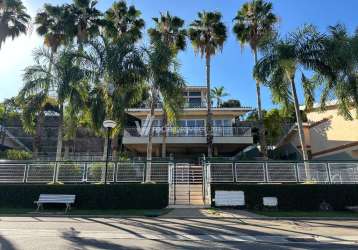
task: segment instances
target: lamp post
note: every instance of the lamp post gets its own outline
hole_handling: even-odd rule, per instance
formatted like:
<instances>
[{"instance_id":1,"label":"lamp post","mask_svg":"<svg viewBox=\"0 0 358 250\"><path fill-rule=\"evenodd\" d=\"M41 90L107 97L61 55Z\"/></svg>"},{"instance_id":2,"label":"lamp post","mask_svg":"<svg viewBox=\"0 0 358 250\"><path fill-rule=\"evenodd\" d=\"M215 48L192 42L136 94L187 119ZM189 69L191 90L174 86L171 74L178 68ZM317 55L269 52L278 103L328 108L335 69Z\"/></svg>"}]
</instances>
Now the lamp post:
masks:
<instances>
[{"instance_id":1,"label":"lamp post","mask_svg":"<svg viewBox=\"0 0 358 250\"><path fill-rule=\"evenodd\" d=\"M111 143L110 138L110 133L112 129L116 126L116 122L111 120L106 120L103 122L103 126L107 129L107 147L106 158L105 173L105 177L104 184L107 184L108 165L109 152Z\"/></svg>"}]
</instances>

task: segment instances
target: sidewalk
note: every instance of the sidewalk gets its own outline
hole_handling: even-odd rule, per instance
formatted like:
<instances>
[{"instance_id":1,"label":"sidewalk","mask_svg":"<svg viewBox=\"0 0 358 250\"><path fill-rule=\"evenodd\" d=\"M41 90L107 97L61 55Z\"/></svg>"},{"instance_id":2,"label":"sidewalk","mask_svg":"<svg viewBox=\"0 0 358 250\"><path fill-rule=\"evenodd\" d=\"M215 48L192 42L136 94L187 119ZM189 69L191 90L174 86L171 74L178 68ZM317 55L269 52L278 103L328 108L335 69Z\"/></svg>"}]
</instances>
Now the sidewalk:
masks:
<instances>
[{"instance_id":1,"label":"sidewalk","mask_svg":"<svg viewBox=\"0 0 358 250\"><path fill-rule=\"evenodd\" d=\"M232 209L226 209L220 210L216 209L196 208L176 208L174 209L168 213L162 216L159 217L164 218L196 218L200 219L207 218L227 218L250 219L254 219L269 218L267 217L262 215L258 215L244 210Z\"/></svg>"}]
</instances>

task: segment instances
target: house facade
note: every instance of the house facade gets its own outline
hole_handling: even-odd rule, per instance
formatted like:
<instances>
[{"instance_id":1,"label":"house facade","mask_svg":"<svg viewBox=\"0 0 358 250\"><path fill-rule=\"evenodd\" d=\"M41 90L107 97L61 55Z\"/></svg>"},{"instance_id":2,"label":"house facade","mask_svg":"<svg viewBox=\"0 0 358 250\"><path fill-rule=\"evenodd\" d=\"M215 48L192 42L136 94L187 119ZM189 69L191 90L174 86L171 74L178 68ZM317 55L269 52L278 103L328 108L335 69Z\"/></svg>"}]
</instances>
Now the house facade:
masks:
<instances>
[{"instance_id":1,"label":"house facade","mask_svg":"<svg viewBox=\"0 0 358 250\"><path fill-rule=\"evenodd\" d=\"M207 88L202 86L187 86L183 92L185 103L180 113L177 124L167 126L163 129L163 110L159 104L155 111L155 115L152 122L153 130L153 157L162 157L163 133L166 133L166 157L171 156L178 158L191 158L207 154L207 127L206 123L207 111ZM249 145L253 143L253 139L250 127L239 126L236 122L236 118L252 110L250 108L236 107L227 108L217 107L212 107L212 114L213 156L233 156ZM123 140L123 144L129 152L137 156L145 156L149 137L146 132L149 125L148 118L150 111L149 107L127 109L127 113L132 116L136 117L139 121L136 127L126 127L124 133Z\"/></svg>"},{"instance_id":2,"label":"house facade","mask_svg":"<svg viewBox=\"0 0 358 250\"><path fill-rule=\"evenodd\" d=\"M358 119L348 120L339 114L338 108L335 101L327 104L327 109L323 112L320 110L317 104L311 111L307 113L307 121L304 125L304 132L306 147L309 153L311 159L324 160L341 160L358 159ZM301 154L300 143L297 132L296 126L294 126L284 137L278 145L277 151L281 154L293 154L296 152ZM351 113L355 115L355 110L351 109Z\"/></svg>"}]
</instances>

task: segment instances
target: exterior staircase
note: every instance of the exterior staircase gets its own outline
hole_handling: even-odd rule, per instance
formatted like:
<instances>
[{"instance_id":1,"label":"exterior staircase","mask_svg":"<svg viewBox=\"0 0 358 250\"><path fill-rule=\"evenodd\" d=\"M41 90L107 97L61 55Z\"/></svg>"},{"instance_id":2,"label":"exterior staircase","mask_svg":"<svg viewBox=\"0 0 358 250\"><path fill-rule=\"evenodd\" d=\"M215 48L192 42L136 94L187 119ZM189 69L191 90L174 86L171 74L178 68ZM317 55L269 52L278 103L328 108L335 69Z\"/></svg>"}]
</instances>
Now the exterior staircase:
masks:
<instances>
[{"instance_id":1,"label":"exterior staircase","mask_svg":"<svg viewBox=\"0 0 358 250\"><path fill-rule=\"evenodd\" d=\"M173 170L172 182L169 189L169 207L175 208L186 207L204 207L205 205L203 197L203 171L202 166L191 166L188 164L184 164L182 165L177 165Z\"/></svg>"}]
</instances>

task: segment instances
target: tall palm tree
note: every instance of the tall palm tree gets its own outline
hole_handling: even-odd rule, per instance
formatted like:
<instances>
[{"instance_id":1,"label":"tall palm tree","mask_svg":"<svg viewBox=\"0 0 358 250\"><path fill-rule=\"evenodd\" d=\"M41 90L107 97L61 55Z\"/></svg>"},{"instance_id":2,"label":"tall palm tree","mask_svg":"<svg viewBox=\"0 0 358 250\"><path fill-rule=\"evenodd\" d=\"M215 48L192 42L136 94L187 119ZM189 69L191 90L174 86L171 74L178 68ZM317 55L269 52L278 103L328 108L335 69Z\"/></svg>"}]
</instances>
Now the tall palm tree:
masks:
<instances>
[{"instance_id":1,"label":"tall palm tree","mask_svg":"<svg viewBox=\"0 0 358 250\"><path fill-rule=\"evenodd\" d=\"M23 4L21 0L2 0L0 4L0 50L2 45L5 41L7 37L11 37L13 39L17 37L21 34L26 34L31 18L26 12L26 8Z\"/></svg>"},{"instance_id":2,"label":"tall palm tree","mask_svg":"<svg viewBox=\"0 0 358 250\"><path fill-rule=\"evenodd\" d=\"M56 55L45 49L36 50L34 53L36 64L32 66L27 67L23 76L24 84L22 91L28 95L32 95L48 89L53 88L56 92L57 97L59 114L57 146L56 155L56 160L61 160L63 139L63 121L65 105L69 105L79 113L79 107L83 106L84 101L83 92L84 88L80 81L84 78L84 72L80 69L78 65L74 64L74 56L75 52L72 47L65 47L57 52ZM49 71L49 64L53 65L51 71Z\"/></svg>"},{"instance_id":3,"label":"tall palm tree","mask_svg":"<svg viewBox=\"0 0 358 250\"><path fill-rule=\"evenodd\" d=\"M131 40L135 42L142 38L142 30L145 24L144 20L140 17L142 13L132 5L128 7L125 1L121 0L117 2L114 2L111 8L105 12L105 17L106 23L105 27L106 35L111 38L115 40L123 36L128 36Z\"/></svg>"},{"instance_id":4,"label":"tall palm tree","mask_svg":"<svg viewBox=\"0 0 358 250\"><path fill-rule=\"evenodd\" d=\"M255 65L258 60L258 51L273 34L274 32L274 27L278 20L278 18L272 12L272 4L263 0L252 0L252 1L245 3L237 13L236 17L234 19L234 24L233 31L236 35L236 37L243 47L244 44L249 44L254 55ZM260 125L260 142L261 150L265 158L267 158L267 145L263 120L261 100L261 96L260 83L258 79L256 79L256 90L258 113L258 117Z\"/></svg>"},{"instance_id":5,"label":"tall palm tree","mask_svg":"<svg viewBox=\"0 0 358 250\"><path fill-rule=\"evenodd\" d=\"M266 85L270 88L273 94L274 101L285 104L286 108L290 103L294 104L298 133L304 161L308 161L308 157L303 130L302 122L296 88L296 71L302 69L315 69L320 65L319 60L321 54L324 37L315 30L314 26L306 26L295 33L291 33L286 39L277 39L268 44L263 52L263 56L258 62L255 67L255 76ZM305 95L311 97L305 99L307 107L312 107L314 99L312 95L313 91L313 86L305 80L308 79L302 74L302 85L304 89ZM307 176L310 174L307 171Z\"/></svg>"},{"instance_id":6,"label":"tall palm tree","mask_svg":"<svg viewBox=\"0 0 358 250\"><path fill-rule=\"evenodd\" d=\"M159 18L153 18L155 23L155 27L148 30L151 41L155 41L160 40L167 46L173 50L175 57L179 51L185 50L186 46L186 30L183 28L184 24L184 20L176 16L171 16L169 12L166 12L166 14L161 13ZM172 124L176 122L173 120L168 121L168 115L165 108L164 108L162 125L163 123L162 150L162 157L165 158L166 156L166 149L167 133L166 129L169 121ZM171 103L164 103L164 107L165 106L170 104L173 108L169 110L179 110L180 106L182 103L182 95L174 97L167 100ZM173 115L169 117L175 118L177 115ZM162 101L167 101L166 99Z\"/></svg>"},{"instance_id":7,"label":"tall palm tree","mask_svg":"<svg viewBox=\"0 0 358 250\"><path fill-rule=\"evenodd\" d=\"M322 86L322 90L320 104L322 110L325 110L328 99L333 97L337 102L339 113L346 119L351 120L355 117L358 117L358 69L358 33L351 35L348 33L346 27L340 24L329 27L329 31L324 43L324 49L320 61L323 66L315 70L315 75L310 79L314 84ZM356 115L352 114L352 108L355 107Z\"/></svg>"},{"instance_id":8,"label":"tall palm tree","mask_svg":"<svg viewBox=\"0 0 358 250\"><path fill-rule=\"evenodd\" d=\"M106 37L101 36L87 43L84 52L81 56L81 60L88 73L89 91L89 96L87 104L92 128L99 133L102 131L102 124L105 119L111 119L116 121L119 126L113 131L113 135L122 135L124 128L124 117L125 109L130 107L139 101L142 96L143 89L142 85L143 79L146 74L146 69L143 60L141 51L133 44L132 40L125 37L118 39L114 42Z\"/></svg>"},{"instance_id":9,"label":"tall palm tree","mask_svg":"<svg viewBox=\"0 0 358 250\"><path fill-rule=\"evenodd\" d=\"M229 94L225 92L224 87L225 86L221 86L219 87L215 87L212 89L211 90L211 97L215 99L216 99L216 103L217 107L221 107L222 103L222 98L228 96Z\"/></svg>"},{"instance_id":10,"label":"tall palm tree","mask_svg":"<svg viewBox=\"0 0 358 250\"><path fill-rule=\"evenodd\" d=\"M211 61L211 57L216 54L220 50L222 50L225 41L227 37L227 31L225 26L222 21L222 15L218 12L207 12L203 11L198 13L198 19L194 20L190 25L189 32L189 37L191 41L195 51L205 58L206 64L206 72L207 96L207 123L206 121L207 131L208 157L212 157L212 145L213 141L212 130L212 124L211 97L210 93L211 87L210 73Z\"/></svg>"},{"instance_id":11,"label":"tall palm tree","mask_svg":"<svg viewBox=\"0 0 358 250\"><path fill-rule=\"evenodd\" d=\"M176 62L175 58L175 54L172 49L165 44L162 40L156 40L151 42L151 46L147 52L147 85L150 93L150 117L152 121L155 117L155 108L161 97L164 107L164 112L168 114L170 120L170 116L178 114L176 101L172 102L176 98L180 99L179 96L182 96L182 89L184 85L184 81L177 71L177 67L174 66ZM150 183L151 173L152 147L153 127L151 122L149 125L149 131L147 149L147 158L146 181Z\"/></svg>"},{"instance_id":12,"label":"tall palm tree","mask_svg":"<svg viewBox=\"0 0 358 250\"><path fill-rule=\"evenodd\" d=\"M35 94L28 95L25 99L26 94L24 91L20 91L17 100L22 111L21 119L24 130L28 133L34 134L33 144L32 151L32 155L33 159L38 159L39 153L41 150L42 136L42 132L45 119L45 112L48 111L58 112L57 106L57 101L47 95L47 91L43 91Z\"/></svg>"},{"instance_id":13,"label":"tall palm tree","mask_svg":"<svg viewBox=\"0 0 358 250\"><path fill-rule=\"evenodd\" d=\"M97 0L74 0L72 4L66 6L68 13L67 22L70 27L72 32L68 35L75 37L79 45L79 49L81 50L85 41L86 43L88 39L93 37L99 34L100 27L105 24L102 18L102 13L96 8Z\"/></svg>"}]
</instances>

